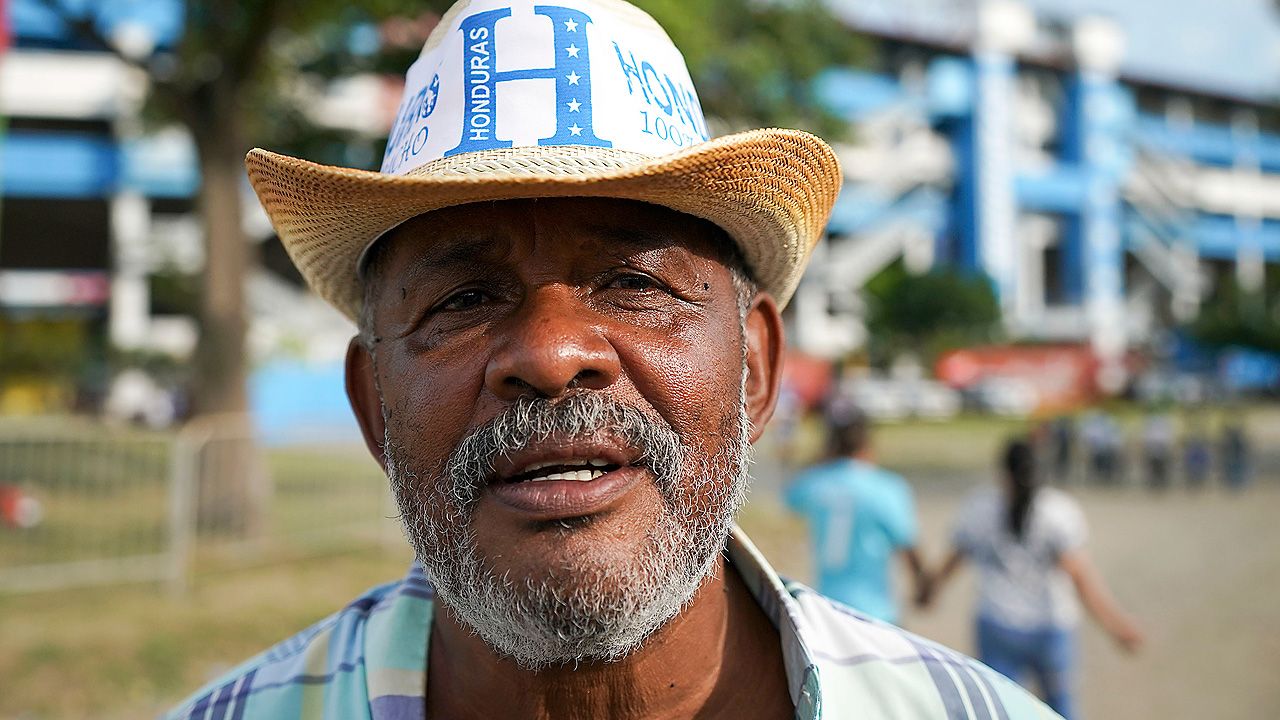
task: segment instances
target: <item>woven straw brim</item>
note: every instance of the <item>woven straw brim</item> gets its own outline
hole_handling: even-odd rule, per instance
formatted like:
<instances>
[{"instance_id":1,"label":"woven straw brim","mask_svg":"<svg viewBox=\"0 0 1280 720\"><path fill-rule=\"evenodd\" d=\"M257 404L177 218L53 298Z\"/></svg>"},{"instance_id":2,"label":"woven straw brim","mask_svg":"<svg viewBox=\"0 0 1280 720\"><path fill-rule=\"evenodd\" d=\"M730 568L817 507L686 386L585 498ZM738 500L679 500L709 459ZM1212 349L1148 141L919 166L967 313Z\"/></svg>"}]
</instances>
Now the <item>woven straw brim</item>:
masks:
<instances>
[{"instance_id":1,"label":"woven straw brim","mask_svg":"<svg viewBox=\"0 0 1280 720\"><path fill-rule=\"evenodd\" d=\"M841 173L833 151L821 139L802 131L770 129L728 135L673 154L654 157L612 150L574 146L524 148L463 154L431 162L403 176L321 165L255 148L246 158L249 178L288 253L312 289L350 318L357 319L364 296L356 265L367 247L387 231L420 214L447 207L483 201L543 197L608 197L653 203L708 220L723 228L738 244L757 282L783 306L791 298L814 244L819 240L840 187Z\"/></svg>"}]
</instances>

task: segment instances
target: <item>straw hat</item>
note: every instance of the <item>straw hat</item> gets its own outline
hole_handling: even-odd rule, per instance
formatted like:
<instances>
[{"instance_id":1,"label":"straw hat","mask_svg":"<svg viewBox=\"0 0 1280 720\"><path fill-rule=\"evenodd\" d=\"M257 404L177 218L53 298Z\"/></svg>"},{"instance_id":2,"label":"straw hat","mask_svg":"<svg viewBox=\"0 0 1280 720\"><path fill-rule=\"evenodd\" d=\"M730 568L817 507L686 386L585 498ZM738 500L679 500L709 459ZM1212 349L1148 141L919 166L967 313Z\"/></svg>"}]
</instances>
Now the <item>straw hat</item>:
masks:
<instances>
[{"instance_id":1,"label":"straw hat","mask_svg":"<svg viewBox=\"0 0 1280 720\"><path fill-rule=\"evenodd\" d=\"M286 250L311 287L351 319L357 318L363 297L359 263L369 247L388 231L423 212L474 202L535 197L609 197L653 203L708 220L723 228L737 243L760 286L784 306L793 293L838 193L841 175L834 153L820 138L797 130L763 129L708 140L705 121L682 57L656 21L623 0L461 0L445 14L407 75L406 87L380 172L326 166L255 148L246 158L249 177Z\"/></svg>"}]
</instances>

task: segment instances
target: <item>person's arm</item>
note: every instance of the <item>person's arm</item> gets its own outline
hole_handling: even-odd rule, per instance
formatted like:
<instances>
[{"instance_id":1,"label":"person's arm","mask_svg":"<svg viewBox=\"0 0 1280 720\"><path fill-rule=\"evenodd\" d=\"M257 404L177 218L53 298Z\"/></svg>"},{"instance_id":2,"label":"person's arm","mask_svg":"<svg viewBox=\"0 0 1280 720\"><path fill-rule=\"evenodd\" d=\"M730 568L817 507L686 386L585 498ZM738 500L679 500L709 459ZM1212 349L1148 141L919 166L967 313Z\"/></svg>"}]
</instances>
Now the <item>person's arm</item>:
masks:
<instances>
[{"instance_id":1,"label":"person's arm","mask_svg":"<svg viewBox=\"0 0 1280 720\"><path fill-rule=\"evenodd\" d=\"M911 575L914 587L913 599L917 607L923 607L927 602L932 582L928 572L925 567L918 550L915 545L900 548L899 553L906 564Z\"/></svg>"},{"instance_id":2,"label":"person's arm","mask_svg":"<svg viewBox=\"0 0 1280 720\"><path fill-rule=\"evenodd\" d=\"M1143 634L1131 617L1121 609L1087 555L1078 549L1061 554L1059 565L1070 577L1083 604L1094 618L1126 652L1136 652L1145 640Z\"/></svg>"},{"instance_id":3,"label":"person's arm","mask_svg":"<svg viewBox=\"0 0 1280 720\"><path fill-rule=\"evenodd\" d=\"M941 589L952 575L956 572L963 563L964 559L963 553L958 550L952 550L951 554L937 571L928 577L923 590L917 597L917 606L926 607L930 606Z\"/></svg>"},{"instance_id":4,"label":"person's arm","mask_svg":"<svg viewBox=\"0 0 1280 720\"><path fill-rule=\"evenodd\" d=\"M909 484L900 476L889 474L889 491L884 497L884 502L881 506L881 525L909 570L914 588L913 601L918 606L923 606L929 593L930 577L918 549L918 538L919 532L914 498Z\"/></svg>"}]
</instances>

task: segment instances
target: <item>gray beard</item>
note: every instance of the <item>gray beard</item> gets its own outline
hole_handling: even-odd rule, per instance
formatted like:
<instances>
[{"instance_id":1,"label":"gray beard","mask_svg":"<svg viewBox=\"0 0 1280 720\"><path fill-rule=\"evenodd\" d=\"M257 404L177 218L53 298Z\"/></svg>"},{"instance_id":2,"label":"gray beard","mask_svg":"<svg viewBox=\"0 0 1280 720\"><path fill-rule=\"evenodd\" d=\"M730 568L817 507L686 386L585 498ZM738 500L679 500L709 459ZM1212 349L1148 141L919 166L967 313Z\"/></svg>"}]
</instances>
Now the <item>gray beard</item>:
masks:
<instances>
[{"instance_id":1,"label":"gray beard","mask_svg":"<svg viewBox=\"0 0 1280 720\"><path fill-rule=\"evenodd\" d=\"M711 573L747 493L750 425L742 399L733 427L726 428L726 444L715 456L695 455L670 426L600 394L582 392L554 402L543 399L521 399L496 418L463 439L440 473L420 473L411 463L388 422L385 441L386 470L400 510L405 534L434 586L439 600L496 652L533 671L557 665L615 661L630 654L685 607ZM649 469L664 501L661 514L628 564L583 557L576 567L546 567L543 576L516 581L496 574L479 553L471 518L497 458L546 439L591 436L605 432L644 453L635 464Z\"/></svg>"}]
</instances>

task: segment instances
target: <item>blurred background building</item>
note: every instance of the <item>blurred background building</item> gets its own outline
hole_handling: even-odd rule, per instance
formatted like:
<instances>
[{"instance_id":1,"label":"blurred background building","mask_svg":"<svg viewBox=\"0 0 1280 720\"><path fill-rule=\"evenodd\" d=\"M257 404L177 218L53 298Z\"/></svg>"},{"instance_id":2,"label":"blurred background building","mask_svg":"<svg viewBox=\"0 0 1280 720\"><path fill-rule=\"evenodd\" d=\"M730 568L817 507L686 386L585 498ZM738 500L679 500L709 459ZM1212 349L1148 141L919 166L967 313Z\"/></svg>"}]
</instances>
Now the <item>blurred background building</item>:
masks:
<instances>
[{"instance_id":1,"label":"blurred background building","mask_svg":"<svg viewBox=\"0 0 1280 720\"><path fill-rule=\"evenodd\" d=\"M986 2L835 2L831 5L852 28L879 39L875 71L834 68L817 79L820 96L855 127L854 141L839 147L848 182L830 226L831 241L796 299L796 341L809 351L836 356L855 349L868 338L861 289L888 265L900 259L911 274L939 266L983 273L991 280L1006 336L1017 341L1089 347L1099 365L1103 390L1117 391L1133 378L1125 370L1127 352L1167 341L1167 332L1194 321L1210 298L1238 293L1263 297L1280 261L1280 147L1275 101L1279 87L1276 21L1266 3L1232 3L1209 21L1201 4L1140 2L1106 4L1105 15L1085 11L1087 3L994 1Z\"/></svg>"},{"instance_id":2,"label":"blurred background building","mask_svg":"<svg viewBox=\"0 0 1280 720\"><path fill-rule=\"evenodd\" d=\"M7 337L7 376L0 386L0 412L23 414L77 408L165 425L181 418L189 374L182 370L196 348L199 332L194 314L207 249L196 207L201 175L194 139L180 124L147 116L148 74L129 62L176 62L168 55L184 31L184 6L177 0L60 2L61 13L40 0L15 0L0 4L6 12L4 55L0 65L0 112L7 118L0 163L0 337ZM248 338L256 369L252 383L277 395L259 398L263 419L279 429L310 415L302 428L349 424L333 375L351 329L345 320L303 287L245 181L242 185L243 231L256 258L244 283L250 319ZM313 112L323 126L384 136L400 93L396 81L358 76L325 88ZM93 47L62 14L88 24L114 46L115 52ZM369 28L361 25L350 32L353 43ZM288 357L289 372L271 362ZM309 401L314 388L322 389L321 400Z\"/></svg>"},{"instance_id":3,"label":"blurred background building","mask_svg":"<svg viewBox=\"0 0 1280 720\"><path fill-rule=\"evenodd\" d=\"M3 210L0 219L0 305L10 367L0 407L17 412L46 410L81 402L78 393L105 395L109 381L107 368L59 367L56 358L104 357L106 347L186 356L194 343L194 324L165 303L165 293L152 287L179 272L198 273L202 260L199 238L189 218L199 175L190 138L168 127L142 132L141 114L147 91L146 78L113 54L86 48L66 25L35 2L7 3L6 52L0 66L0 104L7 121L2 153ZM103 3L102 12L85 14L139 55L173 44L183 29L179 2L130 5ZM27 345L28 356L12 358L16 345Z\"/></svg>"},{"instance_id":4,"label":"blurred background building","mask_svg":"<svg viewBox=\"0 0 1280 720\"><path fill-rule=\"evenodd\" d=\"M1037 345L1023 366L1071 365L1075 395L1131 389L1139 373L1134 350L1174 368L1218 370L1223 361L1183 333L1213 304L1272 323L1280 247L1280 151L1277 105L1280 22L1263 0L1236 0L1215 16L1215 31L1198 41L1195 12L1150 0L1092 5L1064 0L916 0L907 3L828 0L851 40L870 48L859 67L832 66L818 75L811 90L848 131L837 147L848 176L825 242L790 311L793 343L801 353L832 361L875 351L875 278L946 273L986 279L996 314L992 342ZM148 75L126 60L147 61L152 78L184 31L184 6L176 0L9 0L0 79L0 110L8 118L0 159L0 331L10 339L0 408L23 413L78 406L166 422L183 414L183 369L199 339L193 311L206 249L195 205L201 179L195 144L186 129L147 116ZM347 426L338 361L350 324L305 292L244 183L242 228L255 258L246 280L253 407L268 430ZM390 126L399 93L399 75L373 71L327 77L324 83L298 86L313 125L364 139L348 148L351 164L377 165L370 152ZM1018 365L1021 351L946 355L965 339L905 353L955 387L981 379L993 365ZM373 52L405 27L365 23L347 25L336 40L355 54ZM1250 351L1234 361L1244 385L1275 388L1280 372L1275 355ZM94 48L67 18L88 24L115 47L113 53ZM892 345L871 363L888 366L900 353ZM58 358L87 358L67 367Z\"/></svg>"}]
</instances>

